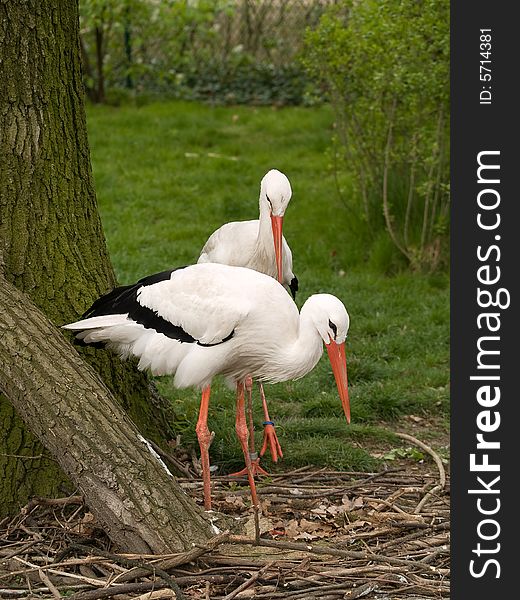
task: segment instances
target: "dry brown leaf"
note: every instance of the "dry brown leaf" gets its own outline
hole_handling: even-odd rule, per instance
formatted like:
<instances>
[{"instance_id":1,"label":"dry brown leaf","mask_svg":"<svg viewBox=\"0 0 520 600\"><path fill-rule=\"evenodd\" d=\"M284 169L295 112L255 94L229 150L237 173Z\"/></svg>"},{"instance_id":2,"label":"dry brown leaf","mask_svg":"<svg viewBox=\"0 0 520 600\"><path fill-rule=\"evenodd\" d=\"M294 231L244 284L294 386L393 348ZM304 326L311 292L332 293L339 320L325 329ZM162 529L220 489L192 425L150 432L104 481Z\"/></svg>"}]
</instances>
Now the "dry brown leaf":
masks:
<instances>
[{"instance_id":1,"label":"dry brown leaf","mask_svg":"<svg viewBox=\"0 0 520 600\"><path fill-rule=\"evenodd\" d=\"M260 516L259 521L260 530L260 534L268 532L273 529L273 521L264 516ZM245 524L245 534L251 537L255 537L255 523L254 514L252 514L247 520Z\"/></svg>"},{"instance_id":2,"label":"dry brown leaf","mask_svg":"<svg viewBox=\"0 0 520 600\"><path fill-rule=\"evenodd\" d=\"M285 526L285 533L287 538L297 540L311 540L328 537L333 529L330 525L321 521L312 521L305 519L297 520L292 518Z\"/></svg>"},{"instance_id":3,"label":"dry brown leaf","mask_svg":"<svg viewBox=\"0 0 520 600\"><path fill-rule=\"evenodd\" d=\"M293 540L300 540L311 541L317 539L319 536L314 535L310 533L303 531L294 536Z\"/></svg>"},{"instance_id":4,"label":"dry brown leaf","mask_svg":"<svg viewBox=\"0 0 520 600\"><path fill-rule=\"evenodd\" d=\"M237 510L242 510L246 508L246 505L242 496L231 495L225 497L225 503L230 507Z\"/></svg>"},{"instance_id":5,"label":"dry brown leaf","mask_svg":"<svg viewBox=\"0 0 520 600\"><path fill-rule=\"evenodd\" d=\"M345 512L351 512L355 510L358 510L364 506L365 502L362 497L357 497L353 500L349 499L348 495L344 495L342 498L342 503L346 508Z\"/></svg>"},{"instance_id":6,"label":"dry brown leaf","mask_svg":"<svg viewBox=\"0 0 520 600\"><path fill-rule=\"evenodd\" d=\"M94 525L95 525L96 520L93 514L89 512L86 512L80 522L75 525L72 529L74 532L86 535L89 535L93 533L95 529Z\"/></svg>"},{"instance_id":7,"label":"dry brown leaf","mask_svg":"<svg viewBox=\"0 0 520 600\"><path fill-rule=\"evenodd\" d=\"M292 519L285 524L285 532L288 538L294 539L300 532L299 524L297 520L293 519Z\"/></svg>"},{"instance_id":8,"label":"dry brown leaf","mask_svg":"<svg viewBox=\"0 0 520 600\"><path fill-rule=\"evenodd\" d=\"M356 529L367 525L371 525L373 524L369 521L360 519L353 522L344 525L343 529L348 530Z\"/></svg>"},{"instance_id":9,"label":"dry brown leaf","mask_svg":"<svg viewBox=\"0 0 520 600\"><path fill-rule=\"evenodd\" d=\"M316 515L319 517L327 517L330 513L328 512L330 508L331 507L325 504L320 504L317 508L311 509L311 513Z\"/></svg>"}]
</instances>

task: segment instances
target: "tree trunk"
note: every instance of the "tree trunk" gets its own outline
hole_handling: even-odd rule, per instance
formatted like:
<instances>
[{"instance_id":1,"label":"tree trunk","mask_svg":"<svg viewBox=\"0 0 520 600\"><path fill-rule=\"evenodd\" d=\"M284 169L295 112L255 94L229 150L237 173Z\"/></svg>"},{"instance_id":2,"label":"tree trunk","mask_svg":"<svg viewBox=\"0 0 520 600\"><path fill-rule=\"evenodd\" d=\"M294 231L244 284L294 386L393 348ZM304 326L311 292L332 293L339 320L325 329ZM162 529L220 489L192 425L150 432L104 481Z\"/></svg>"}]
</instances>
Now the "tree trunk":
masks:
<instances>
[{"instance_id":1,"label":"tree trunk","mask_svg":"<svg viewBox=\"0 0 520 600\"><path fill-rule=\"evenodd\" d=\"M104 525L113 542L126 551L141 553L154 552L158 553L179 552L190 548L193 542L207 541L211 535L210 523L175 481L165 465L153 451L95 373L48 320L29 300L26 296L0 276L0 387L9 397L19 414L56 459L61 467L78 486L93 513Z\"/></svg>"},{"instance_id":2,"label":"tree trunk","mask_svg":"<svg viewBox=\"0 0 520 600\"><path fill-rule=\"evenodd\" d=\"M0 186L0 253L3 257L5 278L28 295L53 322L59 325L77 319L96 297L115 286L115 276L108 256L96 201L91 170L83 97L84 93L81 72L77 0L61 1L12 0L0 2ZM11 405L0 394L0 516L18 510L31 495L53 495L63 493L64 475L17 418ZM129 363L124 364L113 354L88 349L81 353L93 365L145 435L160 444L174 436L171 429L172 415L169 405L151 392L150 381ZM21 455L37 457L43 454L46 458L17 458Z\"/></svg>"}]
</instances>

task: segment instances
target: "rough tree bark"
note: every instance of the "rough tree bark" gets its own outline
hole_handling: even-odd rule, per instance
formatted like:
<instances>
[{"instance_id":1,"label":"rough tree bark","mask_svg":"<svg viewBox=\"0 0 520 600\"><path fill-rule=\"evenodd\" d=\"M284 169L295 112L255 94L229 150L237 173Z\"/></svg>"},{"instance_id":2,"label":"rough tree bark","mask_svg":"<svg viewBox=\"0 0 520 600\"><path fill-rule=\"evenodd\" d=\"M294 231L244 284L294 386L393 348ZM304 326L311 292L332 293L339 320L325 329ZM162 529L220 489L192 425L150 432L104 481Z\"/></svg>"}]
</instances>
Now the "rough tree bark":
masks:
<instances>
[{"instance_id":1,"label":"rough tree bark","mask_svg":"<svg viewBox=\"0 0 520 600\"><path fill-rule=\"evenodd\" d=\"M141 553L154 552L159 553L178 552L190 548L193 543L206 541L211 535L211 526L200 510L183 491L95 373L48 320L25 295L0 276L0 389L8 391L10 400L31 429L51 452L62 468L78 486L88 503L90 509L103 524L112 541L125 551Z\"/></svg>"},{"instance_id":2,"label":"rough tree bark","mask_svg":"<svg viewBox=\"0 0 520 600\"><path fill-rule=\"evenodd\" d=\"M8 0L0 0L0 252L3 256L5 278L28 296L57 325L76 319L94 299L114 286L115 278L107 252L97 208L90 163L81 73L77 0ZM63 474L17 417L11 404L0 394L0 516L18 510L30 496L63 494L65 481ZM147 377L109 353L86 349L83 355L96 369L146 437L162 444L173 436L171 408L154 391Z\"/></svg>"}]
</instances>

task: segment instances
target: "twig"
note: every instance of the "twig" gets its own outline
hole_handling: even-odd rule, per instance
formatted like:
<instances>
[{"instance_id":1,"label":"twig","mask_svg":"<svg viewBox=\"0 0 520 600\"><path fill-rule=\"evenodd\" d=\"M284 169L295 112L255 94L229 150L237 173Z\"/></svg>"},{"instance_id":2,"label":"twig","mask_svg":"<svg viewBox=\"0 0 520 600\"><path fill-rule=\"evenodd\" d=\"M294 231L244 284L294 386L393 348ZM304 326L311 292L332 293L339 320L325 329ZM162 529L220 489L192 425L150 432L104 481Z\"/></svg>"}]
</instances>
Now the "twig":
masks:
<instances>
[{"instance_id":1,"label":"twig","mask_svg":"<svg viewBox=\"0 0 520 600\"><path fill-rule=\"evenodd\" d=\"M260 539L260 531L259 510L259 506L254 505L256 506L253 506L254 514L255 537L255 541L258 545L258 543Z\"/></svg>"},{"instance_id":2,"label":"twig","mask_svg":"<svg viewBox=\"0 0 520 600\"><path fill-rule=\"evenodd\" d=\"M79 592L69 597L69 600L97 600L114 596L114 595L127 594L138 592L146 592L152 590L162 589L168 586L167 582L156 581L152 582L144 582L127 584L102 588L94 590Z\"/></svg>"},{"instance_id":3,"label":"twig","mask_svg":"<svg viewBox=\"0 0 520 600\"><path fill-rule=\"evenodd\" d=\"M362 585L345 594L345 600L353 600L369 594L376 590L379 586L378 583L373 582L369 582Z\"/></svg>"},{"instance_id":4,"label":"twig","mask_svg":"<svg viewBox=\"0 0 520 600\"><path fill-rule=\"evenodd\" d=\"M189 467L181 461L171 454L165 451L153 441L150 441L150 444L155 451L163 458L167 460L179 471L185 474L188 479L195 479Z\"/></svg>"},{"instance_id":5,"label":"twig","mask_svg":"<svg viewBox=\"0 0 520 600\"><path fill-rule=\"evenodd\" d=\"M21 545L21 547L15 550L4 556L2 556L0 551L0 563L8 560L16 556L25 552L30 548L35 545L41 542L41 540L35 539L30 542Z\"/></svg>"},{"instance_id":6,"label":"twig","mask_svg":"<svg viewBox=\"0 0 520 600\"><path fill-rule=\"evenodd\" d=\"M31 567L24 571L20 571L19 574L27 574L31 572L47 571L50 573L61 576L74 579L88 583L92 585L100 586L104 586L107 582L100 579L96 579L62 571L52 568L49 566L44 566L40 567L20 558L21 557L16 557L12 560L23 563L25 565ZM10 573L11 576L19 573Z\"/></svg>"},{"instance_id":7,"label":"twig","mask_svg":"<svg viewBox=\"0 0 520 600\"><path fill-rule=\"evenodd\" d=\"M275 486L269 485L265 487L261 488L263 495L270 494L278 494L281 496L288 497L300 500L330 497L342 495L359 488L379 478L391 473L400 471L402 469L396 469L375 473L367 477L352 484L346 485L332 489L326 486L300 486L306 490L317 490L313 492L294 493L296 482L292 482L285 486L281 485ZM238 496L247 495L251 492L248 489L234 491L233 495ZM297 481L308 480L311 476ZM220 493L225 494L229 493L225 490Z\"/></svg>"},{"instance_id":8,"label":"twig","mask_svg":"<svg viewBox=\"0 0 520 600\"><path fill-rule=\"evenodd\" d=\"M420 447L424 450L431 455L435 462L439 471L440 484L444 489L446 482L446 476L444 467L441 459L439 455L429 446L423 442L412 436L408 434L398 432L396 435L401 438L409 441L415 444Z\"/></svg>"},{"instance_id":9,"label":"twig","mask_svg":"<svg viewBox=\"0 0 520 600\"><path fill-rule=\"evenodd\" d=\"M436 559L438 556L443 555L447 555L449 554L449 550L447 544L443 545L432 552L429 553L423 558L421 560L422 563L429 563Z\"/></svg>"},{"instance_id":10,"label":"twig","mask_svg":"<svg viewBox=\"0 0 520 600\"><path fill-rule=\"evenodd\" d=\"M347 485L335 490L331 490L327 492L321 492L314 494L302 494L297 496L297 498L306 499L316 498L323 497L328 497L336 495L342 495L346 493L355 489L358 489L364 485L390 473L398 471L399 470L387 470L389 471L384 471L373 474L353 484Z\"/></svg>"},{"instance_id":11,"label":"twig","mask_svg":"<svg viewBox=\"0 0 520 600\"><path fill-rule=\"evenodd\" d=\"M415 513L419 514L424 506L431 497L435 494L440 491L444 488L440 484L435 486L427 492L421 500L416 507L414 511Z\"/></svg>"},{"instance_id":12,"label":"twig","mask_svg":"<svg viewBox=\"0 0 520 600\"><path fill-rule=\"evenodd\" d=\"M213 537L205 545L199 545L188 551L160 561L150 566L137 565L137 568L122 575L119 579L120 582L124 582L138 578L148 574L151 568L159 569L163 571L167 571L175 567L191 562L195 560L204 554L212 551L217 548L220 544L225 543L229 537L229 532L227 531ZM122 558L117 555L110 555L116 562ZM135 562L131 566L136 567Z\"/></svg>"},{"instance_id":13,"label":"twig","mask_svg":"<svg viewBox=\"0 0 520 600\"><path fill-rule=\"evenodd\" d=\"M81 505L84 503L84 498L81 496L69 496L69 497L53 499L51 498L44 498L38 497L32 498L26 506L21 510L22 514L27 514L31 512L38 506L64 506L72 504Z\"/></svg>"},{"instance_id":14,"label":"twig","mask_svg":"<svg viewBox=\"0 0 520 600\"><path fill-rule=\"evenodd\" d=\"M424 537L424 531L417 531L404 536L400 536L399 538L391 540L380 545L379 548L380 550L388 548L393 546L402 544L405 542L415 539ZM449 522L445 523L442 523L438 525L433 525L432 528L433 531L442 530L446 530L450 528L450 523Z\"/></svg>"},{"instance_id":15,"label":"twig","mask_svg":"<svg viewBox=\"0 0 520 600\"><path fill-rule=\"evenodd\" d=\"M44 572L40 569L38 573L41 580L48 588L51 593L55 599L60 600L63 598L59 592Z\"/></svg>"},{"instance_id":16,"label":"twig","mask_svg":"<svg viewBox=\"0 0 520 600\"><path fill-rule=\"evenodd\" d=\"M26 598L28 597L27 593L27 589L16 588L14 589L4 588L0 588L0 598L4 599L13 598ZM44 592L49 591L48 588L38 588L37 592L38 591Z\"/></svg>"},{"instance_id":17,"label":"twig","mask_svg":"<svg viewBox=\"0 0 520 600\"><path fill-rule=\"evenodd\" d=\"M399 573L403 570L400 566L372 565L346 568L341 567L329 570L323 570L323 568L320 564L318 568L319 572L319 576L326 577L349 577L366 573L373 574L374 572L391 573Z\"/></svg>"},{"instance_id":18,"label":"twig","mask_svg":"<svg viewBox=\"0 0 520 600\"><path fill-rule=\"evenodd\" d=\"M301 551L334 556L340 556L345 558L374 561L375 562L386 562L390 564L405 566L409 568L417 568L422 570L435 571L434 567L423 568L426 566L416 562L408 560L374 554L370 552L348 551L330 547L274 540L269 540L261 539L257 542L246 537L234 535L229 537L229 542L238 544L255 545L284 549Z\"/></svg>"},{"instance_id":19,"label":"twig","mask_svg":"<svg viewBox=\"0 0 520 600\"><path fill-rule=\"evenodd\" d=\"M28 460L37 460L41 459L48 458L51 460L53 460L48 457L42 454L37 455L33 456L25 455L12 454L0 453L0 457L9 458L14 458Z\"/></svg>"},{"instance_id":20,"label":"twig","mask_svg":"<svg viewBox=\"0 0 520 600\"><path fill-rule=\"evenodd\" d=\"M169 584L160 580L152 582L147 582L127 583L89 591L79 592L69 597L69 600L98 600L116 595L129 594L167 588ZM228 583L231 578L219 575L208 576L203 578L197 575L189 577L178 577L176 582L180 585L192 585L196 583L200 583L202 578L214 583Z\"/></svg>"},{"instance_id":21,"label":"twig","mask_svg":"<svg viewBox=\"0 0 520 600\"><path fill-rule=\"evenodd\" d=\"M163 569L159 565L147 564L141 561L138 562L134 560L124 559L113 554L96 548L96 552L100 555L116 562L120 562L130 570L118 576L110 583L120 582L134 579L150 574L160 577L176 592L177 598L182 600L184 597L175 580ZM92 552L92 549L78 544L74 546L84 551Z\"/></svg>"},{"instance_id":22,"label":"twig","mask_svg":"<svg viewBox=\"0 0 520 600\"><path fill-rule=\"evenodd\" d=\"M166 587L165 589L148 592L134 598L133 600L152 600L169 599L173 599L177 598L176 593L172 590Z\"/></svg>"},{"instance_id":23,"label":"twig","mask_svg":"<svg viewBox=\"0 0 520 600\"><path fill-rule=\"evenodd\" d=\"M241 592L252 586L257 580L260 577L270 568L275 564L275 561L271 561L254 574L247 580L239 586L233 591L229 594L225 596L222 600L231 600L237 596Z\"/></svg>"},{"instance_id":24,"label":"twig","mask_svg":"<svg viewBox=\"0 0 520 600\"><path fill-rule=\"evenodd\" d=\"M435 493L444 489L446 484L446 477L445 470L440 457L432 448L416 438L408 434L402 433L396 433L397 436L413 443L427 452L434 460L437 466L439 473L439 484L426 493L416 507L414 511L416 514L420 513L429 498Z\"/></svg>"},{"instance_id":25,"label":"twig","mask_svg":"<svg viewBox=\"0 0 520 600\"><path fill-rule=\"evenodd\" d=\"M376 511L380 512L384 506L392 509L396 512L405 517L412 519L414 518L414 515L403 510L401 508L391 501L386 500L381 498L380 503L375 509ZM388 514L387 510L384 514Z\"/></svg>"}]
</instances>

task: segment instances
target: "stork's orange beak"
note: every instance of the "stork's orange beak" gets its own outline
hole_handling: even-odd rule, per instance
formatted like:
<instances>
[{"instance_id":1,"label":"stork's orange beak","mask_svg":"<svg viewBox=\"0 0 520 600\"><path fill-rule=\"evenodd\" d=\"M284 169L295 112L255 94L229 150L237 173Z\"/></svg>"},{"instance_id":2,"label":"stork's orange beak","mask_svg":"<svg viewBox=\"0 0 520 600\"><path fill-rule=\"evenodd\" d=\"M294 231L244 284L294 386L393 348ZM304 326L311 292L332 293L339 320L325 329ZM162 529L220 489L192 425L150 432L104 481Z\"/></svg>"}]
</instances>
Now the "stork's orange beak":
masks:
<instances>
[{"instance_id":1,"label":"stork's orange beak","mask_svg":"<svg viewBox=\"0 0 520 600\"><path fill-rule=\"evenodd\" d=\"M350 406L348 390L348 385L346 361L345 350L345 343L338 344L332 340L326 347L331 364L344 412L348 423L350 423Z\"/></svg>"},{"instance_id":2,"label":"stork's orange beak","mask_svg":"<svg viewBox=\"0 0 520 600\"><path fill-rule=\"evenodd\" d=\"M277 216L271 215L272 230L273 234L275 253L278 275L278 280L281 284L283 281L282 251L282 236L283 216Z\"/></svg>"}]
</instances>

